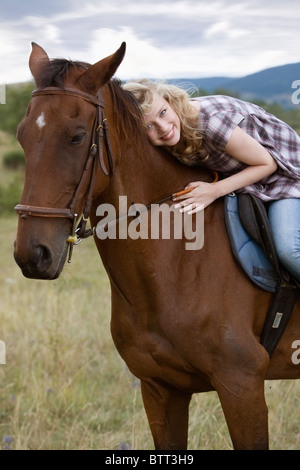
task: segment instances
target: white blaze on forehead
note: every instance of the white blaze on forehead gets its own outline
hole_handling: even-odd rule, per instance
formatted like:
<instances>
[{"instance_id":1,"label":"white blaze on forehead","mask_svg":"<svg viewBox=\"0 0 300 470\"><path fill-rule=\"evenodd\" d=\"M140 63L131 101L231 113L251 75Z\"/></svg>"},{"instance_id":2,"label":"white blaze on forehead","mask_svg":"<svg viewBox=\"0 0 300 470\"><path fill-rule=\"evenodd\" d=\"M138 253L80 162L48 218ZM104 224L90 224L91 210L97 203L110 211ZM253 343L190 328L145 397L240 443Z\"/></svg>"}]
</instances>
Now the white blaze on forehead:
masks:
<instances>
[{"instance_id":1,"label":"white blaze on forehead","mask_svg":"<svg viewBox=\"0 0 300 470\"><path fill-rule=\"evenodd\" d=\"M46 125L45 116L43 112L42 112L38 118L37 118L36 122L38 126L40 129L44 127Z\"/></svg>"}]
</instances>

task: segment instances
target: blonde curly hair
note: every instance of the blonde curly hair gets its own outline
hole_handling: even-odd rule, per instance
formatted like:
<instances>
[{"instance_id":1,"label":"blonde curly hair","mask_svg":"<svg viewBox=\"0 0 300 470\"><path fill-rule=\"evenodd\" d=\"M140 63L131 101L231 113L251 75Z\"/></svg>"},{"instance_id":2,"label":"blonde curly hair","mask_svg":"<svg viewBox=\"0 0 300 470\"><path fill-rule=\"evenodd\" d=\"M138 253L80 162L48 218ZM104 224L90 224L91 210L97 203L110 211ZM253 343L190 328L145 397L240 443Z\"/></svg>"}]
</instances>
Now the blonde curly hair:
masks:
<instances>
[{"instance_id":1,"label":"blonde curly hair","mask_svg":"<svg viewBox=\"0 0 300 470\"><path fill-rule=\"evenodd\" d=\"M191 166L200 164L207 160L209 154L208 149L205 144L203 134L200 129L199 122L199 118L195 118L195 113L194 109L190 103L190 97L188 93L180 87L162 82L156 82L146 79L139 79L134 81L130 81L122 85L123 89L130 92L134 95L138 102L143 114L151 113L156 93L166 100L174 110L180 119L181 125L181 142L180 147L182 150L182 142L185 149L180 151L178 144L174 146L166 148L171 154L184 163Z\"/></svg>"}]
</instances>

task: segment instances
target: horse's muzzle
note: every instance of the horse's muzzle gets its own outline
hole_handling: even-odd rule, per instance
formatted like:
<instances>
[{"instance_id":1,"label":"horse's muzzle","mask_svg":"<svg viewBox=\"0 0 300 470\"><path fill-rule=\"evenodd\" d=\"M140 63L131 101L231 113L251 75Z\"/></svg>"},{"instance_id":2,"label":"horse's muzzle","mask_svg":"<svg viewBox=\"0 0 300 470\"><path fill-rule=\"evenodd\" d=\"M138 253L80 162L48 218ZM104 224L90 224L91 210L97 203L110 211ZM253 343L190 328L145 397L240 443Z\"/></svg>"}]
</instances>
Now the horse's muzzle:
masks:
<instances>
[{"instance_id":1,"label":"horse's muzzle","mask_svg":"<svg viewBox=\"0 0 300 470\"><path fill-rule=\"evenodd\" d=\"M17 244L15 241L14 248L14 258L21 270L23 275L28 278L35 279L55 279L59 276L60 272L59 265L56 269L53 264L53 259L51 251L49 248L43 245L38 245L29 249L23 250L17 248Z\"/></svg>"}]
</instances>

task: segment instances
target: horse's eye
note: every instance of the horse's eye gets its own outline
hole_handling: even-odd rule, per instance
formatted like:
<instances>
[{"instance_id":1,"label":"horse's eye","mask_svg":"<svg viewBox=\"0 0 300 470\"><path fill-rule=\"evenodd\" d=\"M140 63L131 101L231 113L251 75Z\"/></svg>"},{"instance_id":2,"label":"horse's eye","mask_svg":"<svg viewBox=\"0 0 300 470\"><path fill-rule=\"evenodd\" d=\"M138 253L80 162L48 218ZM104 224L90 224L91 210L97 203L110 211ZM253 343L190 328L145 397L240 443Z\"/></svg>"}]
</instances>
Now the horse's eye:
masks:
<instances>
[{"instance_id":1,"label":"horse's eye","mask_svg":"<svg viewBox=\"0 0 300 470\"><path fill-rule=\"evenodd\" d=\"M71 145L77 145L81 143L84 139L85 135L85 133L82 133L78 134L72 137L71 141Z\"/></svg>"}]
</instances>

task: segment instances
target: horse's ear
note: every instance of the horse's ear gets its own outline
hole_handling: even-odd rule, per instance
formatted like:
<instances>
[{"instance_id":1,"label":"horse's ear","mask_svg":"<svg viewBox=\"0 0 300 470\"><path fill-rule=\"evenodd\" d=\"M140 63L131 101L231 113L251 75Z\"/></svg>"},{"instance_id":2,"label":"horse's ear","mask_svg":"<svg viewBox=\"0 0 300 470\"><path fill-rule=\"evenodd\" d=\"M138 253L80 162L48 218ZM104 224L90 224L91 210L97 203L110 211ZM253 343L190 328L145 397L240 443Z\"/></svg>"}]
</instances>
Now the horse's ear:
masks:
<instances>
[{"instance_id":1,"label":"horse's ear","mask_svg":"<svg viewBox=\"0 0 300 470\"><path fill-rule=\"evenodd\" d=\"M45 63L49 62L49 58L47 54L42 47L41 47L37 44L33 42L32 43L32 51L29 60L29 67L37 85L38 85L38 77L41 67L45 65Z\"/></svg>"},{"instance_id":2,"label":"horse's ear","mask_svg":"<svg viewBox=\"0 0 300 470\"><path fill-rule=\"evenodd\" d=\"M124 57L126 49L126 44L127 43L123 42L118 50L113 54L101 60L90 67L87 71L83 73L79 79L79 83L87 90L91 92L95 92L96 91L107 82L109 81L116 71L121 63Z\"/></svg>"}]
</instances>

